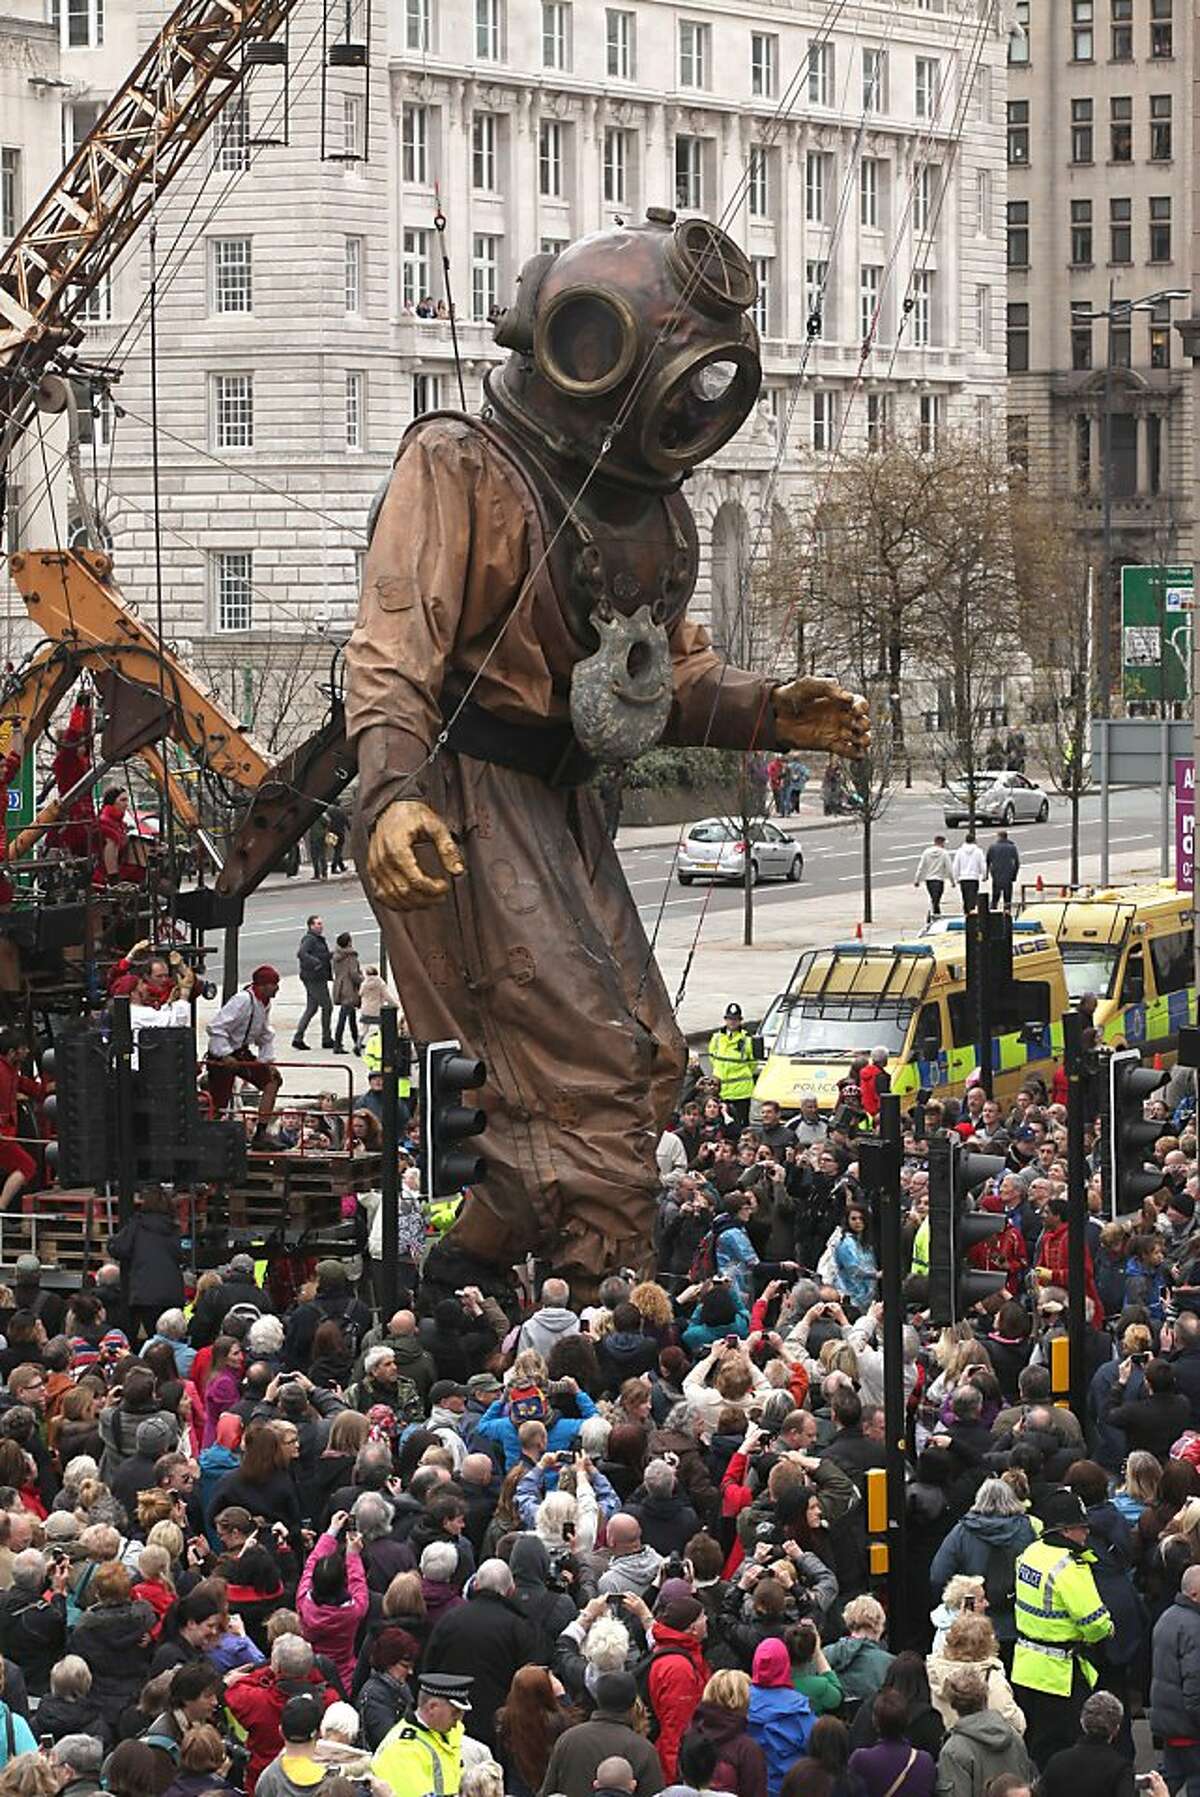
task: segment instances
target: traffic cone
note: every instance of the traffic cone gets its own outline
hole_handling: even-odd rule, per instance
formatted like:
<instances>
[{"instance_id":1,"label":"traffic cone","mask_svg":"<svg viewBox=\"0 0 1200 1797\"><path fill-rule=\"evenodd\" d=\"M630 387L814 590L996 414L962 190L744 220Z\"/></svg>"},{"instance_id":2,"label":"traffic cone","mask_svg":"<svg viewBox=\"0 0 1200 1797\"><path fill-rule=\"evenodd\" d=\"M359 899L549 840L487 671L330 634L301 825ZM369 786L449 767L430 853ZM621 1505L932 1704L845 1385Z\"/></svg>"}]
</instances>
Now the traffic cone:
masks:
<instances>
[{"instance_id":1,"label":"traffic cone","mask_svg":"<svg viewBox=\"0 0 1200 1797\"><path fill-rule=\"evenodd\" d=\"M1043 876L1039 873L1037 876L1035 889L1040 894L1044 892L1044 883Z\"/></svg>"},{"instance_id":2,"label":"traffic cone","mask_svg":"<svg viewBox=\"0 0 1200 1797\"><path fill-rule=\"evenodd\" d=\"M860 920L856 925L856 940L862 941L864 939L863 932L863 925Z\"/></svg>"},{"instance_id":3,"label":"traffic cone","mask_svg":"<svg viewBox=\"0 0 1200 1797\"><path fill-rule=\"evenodd\" d=\"M1162 1071L1164 1067L1163 1057L1160 1051L1154 1055L1153 1062L1153 1069L1156 1071Z\"/></svg>"}]
</instances>

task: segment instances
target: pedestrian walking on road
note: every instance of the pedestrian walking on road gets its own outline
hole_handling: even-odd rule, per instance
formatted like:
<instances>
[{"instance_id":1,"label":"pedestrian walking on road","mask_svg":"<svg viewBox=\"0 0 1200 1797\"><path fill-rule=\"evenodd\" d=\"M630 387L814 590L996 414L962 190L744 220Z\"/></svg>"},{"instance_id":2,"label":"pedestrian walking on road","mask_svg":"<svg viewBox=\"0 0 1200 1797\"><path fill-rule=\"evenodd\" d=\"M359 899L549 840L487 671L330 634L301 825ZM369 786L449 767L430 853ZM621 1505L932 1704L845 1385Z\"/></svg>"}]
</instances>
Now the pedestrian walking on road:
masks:
<instances>
[{"instance_id":1,"label":"pedestrian walking on road","mask_svg":"<svg viewBox=\"0 0 1200 1797\"><path fill-rule=\"evenodd\" d=\"M293 1049L306 1050L308 1046L303 1036L313 1017L320 1013L322 1030L322 1048L331 1049L335 1046L332 1031L332 1001L329 984L332 973L332 958L324 934L324 922L318 914L307 919L307 929L299 944L297 954L300 976L306 993L306 1004L292 1041Z\"/></svg>"},{"instance_id":2,"label":"pedestrian walking on road","mask_svg":"<svg viewBox=\"0 0 1200 1797\"><path fill-rule=\"evenodd\" d=\"M975 909L980 885L987 873L986 859L976 840L974 830L969 830L963 842L956 851L952 859L952 877L958 884L961 892L964 915Z\"/></svg>"},{"instance_id":3,"label":"pedestrian walking on road","mask_svg":"<svg viewBox=\"0 0 1200 1797\"><path fill-rule=\"evenodd\" d=\"M335 875L347 872L344 856L346 842L349 830L349 819L345 810L339 805L331 805L326 812L326 830L333 840L329 845L329 869L331 874Z\"/></svg>"},{"instance_id":4,"label":"pedestrian walking on road","mask_svg":"<svg viewBox=\"0 0 1200 1797\"><path fill-rule=\"evenodd\" d=\"M993 908L1012 911L1013 887L1021 865L1019 851L1004 829L1000 829L995 839L988 849L986 859L987 872L991 880Z\"/></svg>"},{"instance_id":5,"label":"pedestrian walking on road","mask_svg":"<svg viewBox=\"0 0 1200 1797\"><path fill-rule=\"evenodd\" d=\"M344 1053L343 1041L348 1027L356 1053L361 1048L357 1015L363 979L361 964L350 933L344 932L338 936L332 956L332 1002L339 1007L334 1039L334 1051Z\"/></svg>"},{"instance_id":6,"label":"pedestrian walking on road","mask_svg":"<svg viewBox=\"0 0 1200 1797\"><path fill-rule=\"evenodd\" d=\"M371 1033L378 1028L380 1011L385 1007L400 1009L399 1000L393 993L376 965L369 965L361 984L359 995L359 1021L364 1040ZM405 1022L401 1016L399 1023L401 1033L407 1033Z\"/></svg>"},{"instance_id":7,"label":"pedestrian walking on road","mask_svg":"<svg viewBox=\"0 0 1200 1797\"><path fill-rule=\"evenodd\" d=\"M947 882L954 885L955 879L951 857L945 845L945 835L936 834L932 844L923 851L919 860L913 884L917 887L924 882L930 899L929 919L941 917L941 901Z\"/></svg>"},{"instance_id":8,"label":"pedestrian walking on road","mask_svg":"<svg viewBox=\"0 0 1200 1797\"><path fill-rule=\"evenodd\" d=\"M326 838L327 826L324 813L321 813L310 827L307 840L312 868L312 879L322 881L326 879L328 871L328 862Z\"/></svg>"}]
</instances>

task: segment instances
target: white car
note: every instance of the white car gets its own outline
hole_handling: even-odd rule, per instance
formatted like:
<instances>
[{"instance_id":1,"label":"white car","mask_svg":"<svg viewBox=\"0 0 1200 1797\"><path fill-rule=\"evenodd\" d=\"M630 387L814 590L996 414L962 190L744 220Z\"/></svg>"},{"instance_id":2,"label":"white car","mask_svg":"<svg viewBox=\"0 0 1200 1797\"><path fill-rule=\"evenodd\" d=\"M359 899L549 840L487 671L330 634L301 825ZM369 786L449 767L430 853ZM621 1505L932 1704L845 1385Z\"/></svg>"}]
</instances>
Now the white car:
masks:
<instances>
[{"instance_id":1,"label":"white car","mask_svg":"<svg viewBox=\"0 0 1200 1797\"><path fill-rule=\"evenodd\" d=\"M975 819L978 824L1009 826L1019 822L1045 823L1050 817L1050 798L1043 788L1023 774L1008 770L989 770L976 775ZM965 781L958 781L946 788L943 794L944 818L947 829L956 829L967 824L969 817L968 795Z\"/></svg>"},{"instance_id":2,"label":"white car","mask_svg":"<svg viewBox=\"0 0 1200 1797\"><path fill-rule=\"evenodd\" d=\"M676 868L678 882L686 887L698 878L742 883L745 876L746 841L739 823L727 818L712 817L689 826L679 845ZM755 885L761 880L779 879L795 882L802 878L804 859L800 844L773 823L757 819L750 828L751 878Z\"/></svg>"}]
</instances>

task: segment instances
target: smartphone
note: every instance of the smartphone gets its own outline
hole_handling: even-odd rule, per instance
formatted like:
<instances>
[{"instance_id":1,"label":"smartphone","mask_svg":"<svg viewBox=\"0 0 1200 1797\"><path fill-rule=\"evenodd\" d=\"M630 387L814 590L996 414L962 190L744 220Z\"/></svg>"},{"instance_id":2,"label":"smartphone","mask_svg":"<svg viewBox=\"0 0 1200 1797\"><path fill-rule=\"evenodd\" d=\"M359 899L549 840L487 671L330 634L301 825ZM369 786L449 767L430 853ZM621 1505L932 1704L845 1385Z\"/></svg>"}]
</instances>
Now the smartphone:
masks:
<instances>
[{"instance_id":1,"label":"smartphone","mask_svg":"<svg viewBox=\"0 0 1200 1797\"><path fill-rule=\"evenodd\" d=\"M294 1382L297 1379L298 1375L295 1371L286 1371L278 1374L278 1384Z\"/></svg>"},{"instance_id":2,"label":"smartphone","mask_svg":"<svg viewBox=\"0 0 1200 1797\"><path fill-rule=\"evenodd\" d=\"M615 1594L609 1594L607 1598L607 1602L610 1612L617 1617L623 1615L623 1601L622 1596Z\"/></svg>"},{"instance_id":3,"label":"smartphone","mask_svg":"<svg viewBox=\"0 0 1200 1797\"><path fill-rule=\"evenodd\" d=\"M51 1733L43 1733L39 1738L39 1749L44 1754L49 1754L52 1750L55 1744L55 1736Z\"/></svg>"},{"instance_id":4,"label":"smartphone","mask_svg":"<svg viewBox=\"0 0 1200 1797\"><path fill-rule=\"evenodd\" d=\"M740 1338L734 1334L729 1334L724 1339L726 1348L736 1348L739 1344Z\"/></svg>"}]
</instances>

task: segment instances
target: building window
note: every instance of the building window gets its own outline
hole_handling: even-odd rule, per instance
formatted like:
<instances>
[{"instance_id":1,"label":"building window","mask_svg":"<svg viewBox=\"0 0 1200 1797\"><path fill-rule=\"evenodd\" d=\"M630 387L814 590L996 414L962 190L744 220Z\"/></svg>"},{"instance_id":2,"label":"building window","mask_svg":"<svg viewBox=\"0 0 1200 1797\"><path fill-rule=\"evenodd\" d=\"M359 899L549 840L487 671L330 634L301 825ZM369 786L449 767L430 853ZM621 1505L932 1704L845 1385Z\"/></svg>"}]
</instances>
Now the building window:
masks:
<instances>
[{"instance_id":1,"label":"building window","mask_svg":"<svg viewBox=\"0 0 1200 1797\"><path fill-rule=\"evenodd\" d=\"M567 0L542 0L542 62L544 68L559 71L568 71L571 66L571 7Z\"/></svg>"},{"instance_id":2,"label":"building window","mask_svg":"<svg viewBox=\"0 0 1200 1797\"><path fill-rule=\"evenodd\" d=\"M811 260L806 261L806 330L809 337L817 340L823 335L825 321L824 314L828 276L828 262L824 260Z\"/></svg>"},{"instance_id":3,"label":"building window","mask_svg":"<svg viewBox=\"0 0 1200 1797\"><path fill-rule=\"evenodd\" d=\"M1157 305L1151 315L1149 329L1150 365L1152 369L1169 369L1171 365L1171 328L1170 301Z\"/></svg>"},{"instance_id":4,"label":"building window","mask_svg":"<svg viewBox=\"0 0 1200 1797\"><path fill-rule=\"evenodd\" d=\"M432 0L405 0L405 43L407 49L427 53L432 47Z\"/></svg>"},{"instance_id":5,"label":"building window","mask_svg":"<svg viewBox=\"0 0 1200 1797\"><path fill-rule=\"evenodd\" d=\"M1030 364L1030 306L1024 302L1007 304L1007 369L1009 373L1028 372Z\"/></svg>"},{"instance_id":6,"label":"building window","mask_svg":"<svg viewBox=\"0 0 1200 1797\"><path fill-rule=\"evenodd\" d=\"M560 122L544 120L539 125L538 151L539 169L539 192L546 197L562 198L564 191L564 163L563 148L565 128Z\"/></svg>"},{"instance_id":7,"label":"building window","mask_svg":"<svg viewBox=\"0 0 1200 1797\"><path fill-rule=\"evenodd\" d=\"M421 301L431 301L430 262L430 234L427 229L405 229L403 233L402 248L402 300L405 308L415 312Z\"/></svg>"},{"instance_id":8,"label":"building window","mask_svg":"<svg viewBox=\"0 0 1200 1797\"><path fill-rule=\"evenodd\" d=\"M1093 365L1093 322L1090 316L1090 302L1085 300L1071 303L1071 366L1074 371L1081 372L1090 370Z\"/></svg>"},{"instance_id":9,"label":"building window","mask_svg":"<svg viewBox=\"0 0 1200 1797\"><path fill-rule=\"evenodd\" d=\"M629 206L629 169L633 134L623 129L607 128L604 134L604 161L603 166L604 198L606 203L617 206Z\"/></svg>"},{"instance_id":10,"label":"building window","mask_svg":"<svg viewBox=\"0 0 1200 1797\"><path fill-rule=\"evenodd\" d=\"M472 270L472 317L479 322L487 322L494 317L498 308L499 255L500 239L494 235L474 234L473 239Z\"/></svg>"},{"instance_id":11,"label":"building window","mask_svg":"<svg viewBox=\"0 0 1200 1797\"><path fill-rule=\"evenodd\" d=\"M916 232L923 235L929 232L935 213L939 170L933 165L922 163L915 168L913 191L913 227Z\"/></svg>"},{"instance_id":12,"label":"building window","mask_svg":"<svg viewBox=\"0 0 1200 1797\"><path fill-rule=\"evenodd\" d=\"M254 439L253 422L253 378L250 374L216 375L213 382L213 441L215 449L224 450L252 448Z\"/></svg>"},{"instance_id":13,"label":"building window","mask_svg":"<svg viewBox=\"0 0 1200 1797\"><path fill-rule=\"evenodd\" d=\"M1154 58L1169 58L1173 56L1173 0L1151 0L1150 54Z\"/></svg>"},{"instance_id":14,"label":"building window","mask_svg":"<svg viewBox=\"0 0 1200 1797\"><path fill-rule=\"evenodd\" d=\"M111 271L106 271L100 282L94 286L84 295L81 309L78 315L83 322L90 324L97 324L110 322L112 314Z\"/></svg>"},{"instance_id":15,"label":"building window","mask_svg":"<svg viewBox=\"0 0 1200 1797\"><path fill-rule=\"evenodd\" d=\"M15 236L22 213L20 189L20 171L21 157L19 148L5 146L0 149L0 238L9 239Z\"/></svg>"},{"instance_id":16,"label":"building window","mask_svg":"<svg viewBox=\"0 0 1200 1797\"><path fill-rule=\"evenodd\" d=\"M811 436L812 448L815 452L828 453L834 449L836 437L837 394L830 390L817 388L812 394L812 431Z\"/></svg>"},{"instance_id":17,"label":"building window","mask_svg":"<svg viewBox=\"0 0 1200 1797\"><path fill-rule=\"evenodd\" d=\"M1091 164L1094 159L1094 101L1090 98L1076 98L1071 101L1071 160L1073 164Z\"/></svg>"},{"instance_id":18,"label":"building window","mask_svg":"<svg viewBox=\"0 0 1200 1797\"><path fill-rule=\"evenodd\" d=\"M778 38L771 34L751 32L751 96L758 98L774 98L778 90Z\"/></svg>"},{"instance_id":19,"label":"building window","mask_svg":"<svg viewBox=\"0 0 1200 1797\"><path fill-rule=\"evenodd\" d=\"M1031 0L1016 0L1012 15L1013 25L1008 41L1007 62L1013 66L1022 66L1028 64L1030 57L1030 20Z\"/></svg>"},{"instance_id":20,"label":"building window","mask_svg":"<svg viewBox=\"0 0 1200 1797\"><path fill-rule=\"evenodd\" d=\"M364 446L363 419L363 374L357 371L347 371L345 378L345 443L348 450L361 450Z\"/></svg>"},{"instance_id":21,"label":"building window","mask_svg":"<svg viewBox=\"0 0 1200 1797\"><path fill-rule=\"evenodd\" d=\"M1113 365L1120 368L1130 368L1132 364L1132 330L1130 321L1127 317L1122 321L1114 321L1111 336Z\"/></svg>"},{"instance_id":22,"label":"building window","mask_svg":"<svg viewBox=\"0 0 1200 1797\"><path fill-rule=\"evenodd\" d=\"M224 127L218 137L214 160L218 172L241 172L250 166L250 148L249 97L243 91L232 99L224 119Z\"/></svg>"},{"instance_id":23,"label":"building window","mask_svg":"<svg viewBox=\"0 0 1200 1797\"><path fill-rule=\"evenodd\" d=\"M862 109L866 114L886 112L886 52L881 48L864 48L862 55Z\"/></svg>"},{"instance_id":24,"label":"building window","mask_svg":"<svg viewBox=\"0 0 1200 1797\"><path fill-rule=\"evenodd\" d=\"M989 353L992 348L992 288L987 285L977 285L975 289L975 330L977 347L984 353Z\"/></svg>"},{"instance_id":25,"label":"building window","mask_svg":"<svg viewBox=\"0 0 1200 1797\"><path fill-rule=\"evenodd\" d=\"M1149 261L1154 262L1170 262L1172 258L1172 236L1171 223L1172 201L1170 196L1150 197L1149 206Z\"/></svg>"},{"instance_id":26,"label":"building window","mask_svg":"<svg viewBox=\"0 0 1200 1797\"><path fill-rule=\"evenodd\" d=\"M769 216L770 210L769 177L769 153L764 145L751 145L749 152L747 171L747 190L749 214L754 217L765 218Z\"/></svg>"},{"instance_id":27,"label":"building window","mask_svg":"<svg viewBox=\"0 0 1200 1797\"><path fill-rule=\"evenodd\" d=\"M918 444L920 453L933 454L937 452L942 422L943 401L940 395L922 394L919 401L919 421Z\"/></svg>"},{"instance_id":28,"label":"building window","mask_svg":"<svg viewBox=\"0 0 1200 1797\"><path fill-rule=\"evenodd\" d=\"M1169 161L1173 159L1172 94L1162 94L1150 96L1150 133L1151 139L1150 158L1155 161Z\"/></svg>"},{"instance_id":29,"label":"building window","mask_svg":"<svg viewBox=\"0 0 1200 1797\"><path fill-rule=\"evenodd\" d=\"M992 118L991 77L991 69L985 66L978 66L975 74L973 91L974 97L974 115L977 122L990 123Z\"/></svg>"},{"instance_id":30,"label":"building window","mask_svg":"<svg viewBox=\"0 0 1200 1797\"><path fill-rule=\"evenodd\" d=\"M1110 129L1111 135L1110 158L1113 162L1125 163L1133 160L1133 101L1131 96L1111 96L1110 101Z\"/></svg>"},{"instance_id":31,"label":"building window","mask_svg":"<svg viewBox=\"0 0 1200 1797\"><path fill-rule=\"evenodd\" d=\"M867 447L870 452L877 452L886 448L889 441L890 427L888 395L880 392L869 392L867 396Z\"/></svg>"},{"instance_id":32,"label":"building window","mask_svg":"<svg viewBox=\"0 0 1200 1797\"><path fill-rule=\"evenodd\" d=\"M1072 60L1077 61L1094 61L1094 22L1095 0L1071 0L1072 10Z\"/></svg>"},{"instance_id":33,"label":"building window","mask_svg":"<svg viewBox=\"0 0 1200 1797\"><path fill-rule=\"evenodd\" d=\"M360 95L344 95L342 99L342 155L347 162L361 161L364 157L363 101Z\"/></svg>"},{"instance_id":34,"label":"building window","mask_svg":"<svg viewBox=\"0 0 1200 1797\"><path fill-rule=\"evenodd\" d=\"M440 410L442 403L442 384L440 375L414 371L411 382L411 411L414 419L430 412Z\"/></svg>"},{"instance_id":35,"label":"building window","mask_svg":"<svg viewBox=\"0 0 1200 1797\"><path fill-rule=\"evenodd\" d=\"M976 202L976 228L978 236L987 237L991 236L992 214L992 181L991 170L979 168L976 172L975 194Z\"/></svg>"},{"instance_id":36,"label":"building window","mask_svg":"<svg viewBox=\"0 0 1200 1797\"><path fill-rule=\"evenodd\" d=\"M832 104L834 69L834 51L831 42L818 39L810 39L808 54L808 99L810 104L827 107Z\"/></svg>"},{"instance_id":37,"label":"building window","mask_svg":"<svg viewBox=\"0 0 1200 1797\"><path fill-rule=\"evenodd\" d=\"M364 240L358 236L349 236L345 239L344 270L345 310L348 315L361 315L363 308L363 260Z\"/></svg>"},{"instance_id":38,"label":"building window","mask_svg":"<svg viewBox=\"0 0 1200 1797\"><path fill-rule=\"evenodd\" d=\"M635 14L629 10L606 9L606 62L607 74L610 78L633 80L635 72Z\"/></svg>"},{"instance_id":39,"label":"building window","mask_svg":"<svg viewBox=\"0 0 1200 1797\"><path fill-rule=\"evenodd\" d=\"M1007 102L1007 159L1009 164L1015 166L1027 166L1030 159L1030 103L1025 100L1011 101Z\"/></svg>"},{"instance_id":40,"label":"building window","mask_svg":"<svg viewBox=\"0 0 1200 1797\"><path fill-rule=\"evenodd\" d=\"M502 27L501 0L475 0L475 42L476 56L479 60L496 61L501 60Z\"/></svg>"},{"instance_id":41,"label":"building window","mask_svg":"<svg viewBox=\"0 0 1200 1797\"><path fill-rule=\"evenodd\" d=\"M911 312L912 326L912 342L915 347L928 347L931 342L932 309L934 280L933 271L921 269L914 271L911 290L912 308Z\"/></svg>"},{"instance_id":42,"label":"building window","mask_svg":"<svg viewBox=\"0 0 1200 1797\"><path fill-rule=\"evenodd\" d=\"M690 211L703 211L703 184L702 180L703 140L697 137L677 136L675 140L675 203L678 208Z\"/></svg>"},{"instance_id":43,"label":"building window","mask_svg":"<svg viewBox=\"0 0 1200 1797\"><path fill-rule=\"evenodd\" d=\"M1071 200L1070 205L1070 257L1072 265L1080 267L1092 265L1094 258L1093 233L1093 205L1091 200Z\"/></svg>"},{"instance_id":44,"label":"building window","mask_svg":"<svg viewBox=\"0 0 1200 1797\"><path fill-rule=\"evenodd\" d=\"M252 249L250 237L214 239L211 250L211 270L212 310L216 313L234 313L249 314L252 310Z\"/></svg>"},{"instance_id":45,"label":"building window","mask_svg":"<svg viewBox=\"0 0 1200 1797\"><path fill-rule=\"evenodd\" d=\"M860 268L860 334L864 344L870 340L876 325L882 287L882 266L864 263Z\"/></svg>"},{"instance_id":46,"label":"building window","mask_svg":"<svg viewBox=\"0 0 1200 1797\"><path fill-rule=\"evenodd\" d=\"M867 158L860 165L860 222L863 227L874 230L879 228L879 160Z\"/></svg>"},{"instance_id":47,"label":"building window","mask_svg":"<svg viewBox=\"0 0 1200 1797\"><path fill-rule=\"evenodd\" d=\"M102 47L104 42L104 0L67 0L63 17L65 36L62 40L62 49L83 48L92 49Z\"/></svg>"},{"instance_id":48,"label":"building window","mask_svg":"<svg viewBox=\"0 0 1200 1797\"><path fill-rule=\"evenodd\" d=\"M941 64L937 58L917 57L915 61L915 78L914 97L916 118L933 119L938 114L940 98Z\"/></svg>"},{"instance_id":49,"label":"building window","mask_svg":"<svg viewBox=\"0 0 1200 1797\"><path fill-rule=\"evenodd\" d=\"M1027 472L1029 464L1028 435L1029 420L1027 415L1017 415L1009 414L1006 419L1007 459L1009 467Z\"/></svg>"},{"instance_id":50,"label":"building window","mask_svg":"<svg viewBox=\"0 0 1200 1797\"><path fill-rule=\"evenodd\" d=\"M557 256L569 246L570 239L563 237L542 237L539 242L539 253Z\"/></svg>"},{"instance_id":51,"label":"building window","mask_svg":"<svg viewBox=\"0 0 1200 1797\"><path fill-rule=\"evenodd\" d=\"M1132 201L1128 198L1111 198L1110 203L1110 261L1115 264L1126 264L1132 261Z\"/></svg>"},{"instance_id":52,"label":"building window","mask_svg":"<svg viewBox=\"0 0 1200 1797\"><path fill-rule=\"evenodd\" d=\"M402 177L405 182L427 186L429 179L429 107L405 104L402 109Z\"/></svg>"},{"instance_id":53,"label":"building window","mask_svg":"<svg viewBox=\"0 0 1200 1797\"><path fill-rule=\"evenodd\" d=\"M827 218L828 198L832 168L832 156L826 153L809 151L806 156L805 199L805 215L808 223L824 224Z\"/></svg>"},{"instance_id":54,"label":"building window","mask_svg":"<svg viewBox=\"0 0 1200 1797\"><path fill-rule=\"evenodd\" d=\"M765 338L771 334L771 323L773 284L773 257L757 256L751 260L756 282L756 295L751 316L760 335Z\"/></svg>"},{"instance_id":55,"label":"building window","mask_svg":"<svg viewBox=\"0 0 1200 1797\"><path fill-rule=\"evenodd\" d=\"M711 30L710 25L684 20L679 22L679 85L684 88L708 89L711 79Z\"/></svg>"},{"instance_id":56,"label":"building window","mask_svg":"<svg viewBox=\"0 0 1200 1797\"><path fill-rule=\"evenodd\" d=\"M1024 268L1029 266L1029 203L1025 201L1011 201L1007 201L1007 265L1011 268Z\"/></svg>"},{"instance_id":57,"label":"building window","mask_svg":"<svg viewBox=\"0 0 1200 1797\"><path fill-rule=\"evenodd\" d=\"M472 119L472 174L473 186L477 191L494 192L498 190L497 173L498 162L497 155L498 121L497 115L491 113L475 112Z\"/></svg>"},{"instance_id":58,"label":"building window","mask_svg":"<svg viewBox=\"0 0 1200 1797\"><path fill-rule=\"evenodd\" d=\"M1133 61L1133 0L1111 0L1111 59L1116 62Z\"/></svg>"},{"instance_id":59,"label":"building window","mask_svg":"<svg viewBox=\"0 0 1200 1797\"><path fill-rule=\"evenodd\" d=\"M253 557L251 551L219 551L214 556L214 579L216 606L216 628L219 633L247 632L253 628Z\"/></svg>"}]
</instances>

